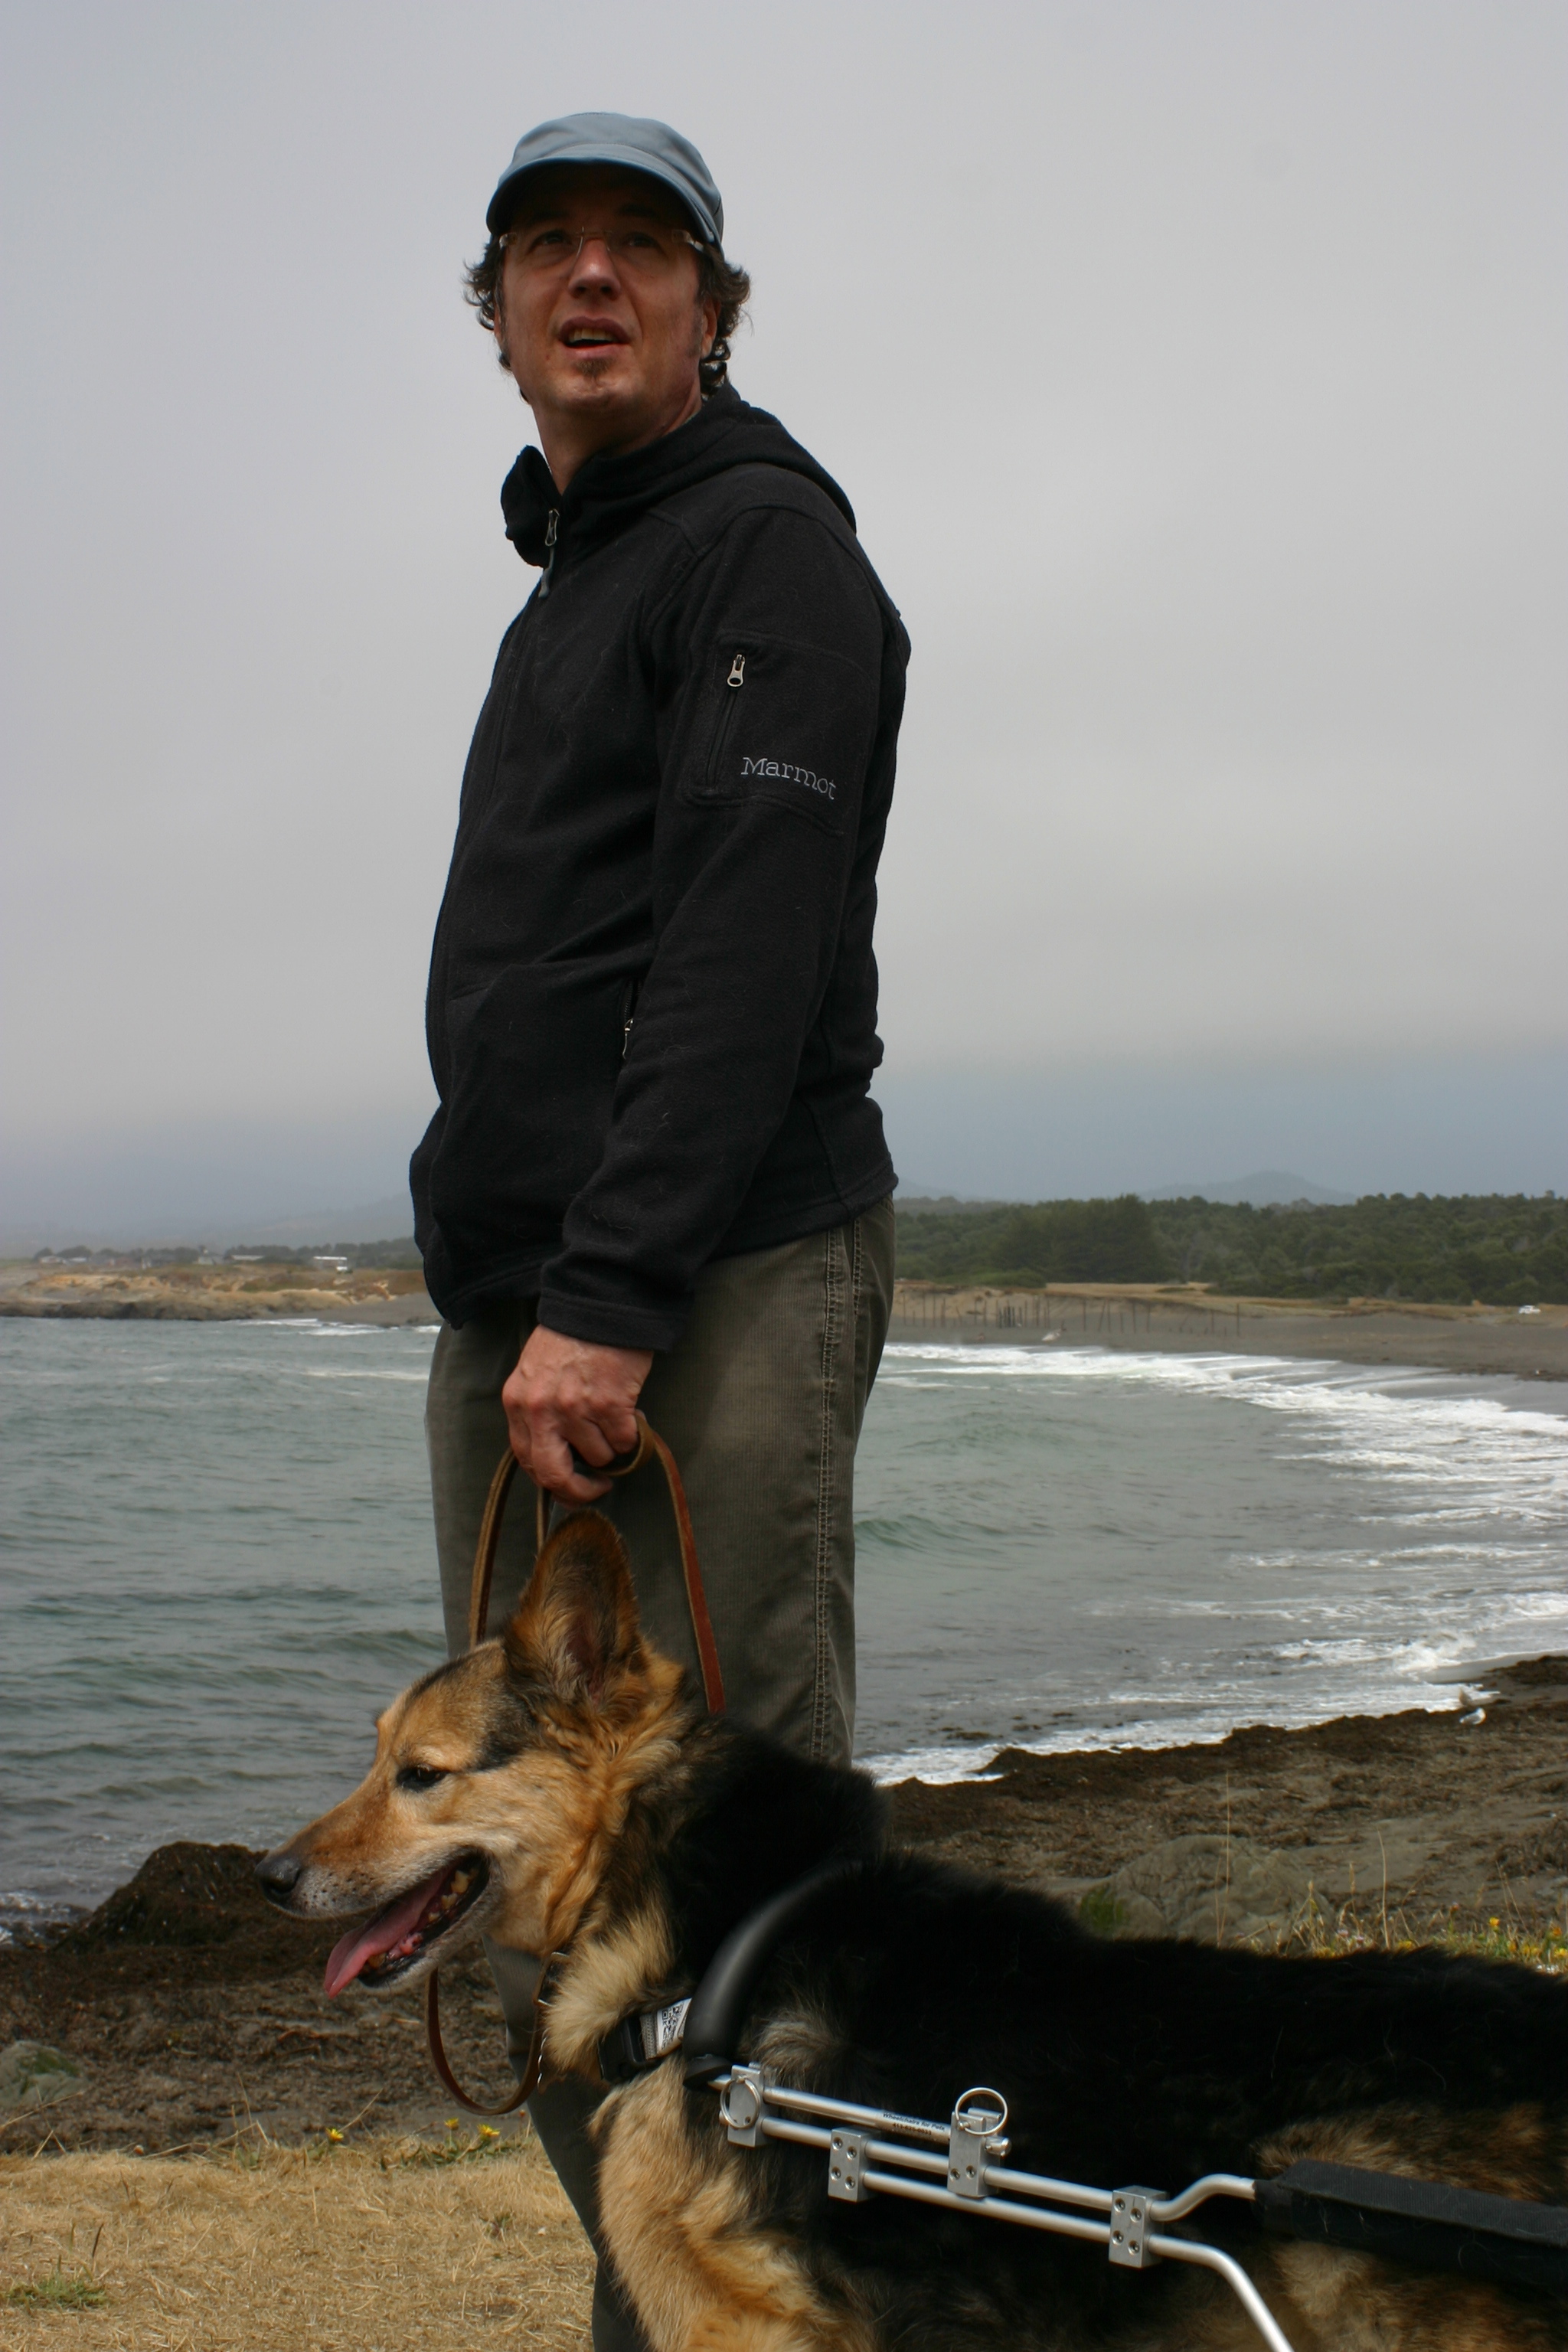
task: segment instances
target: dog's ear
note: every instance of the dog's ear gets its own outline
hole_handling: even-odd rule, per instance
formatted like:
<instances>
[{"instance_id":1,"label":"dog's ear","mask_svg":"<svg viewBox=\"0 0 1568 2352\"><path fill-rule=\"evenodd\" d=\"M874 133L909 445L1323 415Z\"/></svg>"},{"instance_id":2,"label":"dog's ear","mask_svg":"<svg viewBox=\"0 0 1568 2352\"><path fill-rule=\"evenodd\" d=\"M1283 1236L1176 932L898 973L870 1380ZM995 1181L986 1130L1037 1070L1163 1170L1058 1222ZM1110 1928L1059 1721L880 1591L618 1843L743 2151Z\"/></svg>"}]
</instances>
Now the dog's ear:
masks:
<instances>
[{"instance_id":1,"label":"dog's ear","mask_svg":"<svg viewBox=\"0 0 1568 2352\"><path fill-rule=\"evenodd\" d=\"M602 1513L590 1509L574 1513L547 1541L517 1611L501 1637L508 1666L513 1677L532 1684L542 1682L563 1697L602 1706L644 1653L627 1554L618 1532Z\"/></svg>"}]
</instances>

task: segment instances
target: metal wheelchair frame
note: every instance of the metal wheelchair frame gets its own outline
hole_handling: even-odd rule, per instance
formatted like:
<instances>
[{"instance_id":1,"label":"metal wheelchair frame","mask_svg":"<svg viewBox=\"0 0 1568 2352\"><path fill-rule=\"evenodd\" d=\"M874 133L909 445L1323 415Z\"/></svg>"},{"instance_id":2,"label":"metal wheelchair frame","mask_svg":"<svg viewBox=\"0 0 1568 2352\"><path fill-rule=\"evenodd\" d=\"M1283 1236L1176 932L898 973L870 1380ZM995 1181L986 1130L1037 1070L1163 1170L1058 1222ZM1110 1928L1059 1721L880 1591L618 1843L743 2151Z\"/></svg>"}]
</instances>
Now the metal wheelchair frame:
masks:
<instances>
[{"instance_id":1,"label":"metal wheelchair frame","mask_svg":"<svg viewBox=\"0 0 1568 2352\"><path fill-rule=\"evenodd\" d=\"M1242 2264L1223 2249L1165 2231L1215 2196L1257 2203L1256 2184L1240 2175L1207 2174L1173 2197L1143 2186L1108 2189L1011 2169L1005 2165L1007 2103L998 2092L980 2085L962 2095L946 2126L780 2084L758 2066L735 2063L713 2080L731 2144L754 2148L769 2138L825 2150L828 2158L828 2196L857 2203L874 2194L893 2195L986 2219L1009 2222L1103 2246L1112 2265L1141 2271L1166 2259L1206 2268L1225 2279L1272 2352L1293 2350Z\"/></svg>"}]
</instances>

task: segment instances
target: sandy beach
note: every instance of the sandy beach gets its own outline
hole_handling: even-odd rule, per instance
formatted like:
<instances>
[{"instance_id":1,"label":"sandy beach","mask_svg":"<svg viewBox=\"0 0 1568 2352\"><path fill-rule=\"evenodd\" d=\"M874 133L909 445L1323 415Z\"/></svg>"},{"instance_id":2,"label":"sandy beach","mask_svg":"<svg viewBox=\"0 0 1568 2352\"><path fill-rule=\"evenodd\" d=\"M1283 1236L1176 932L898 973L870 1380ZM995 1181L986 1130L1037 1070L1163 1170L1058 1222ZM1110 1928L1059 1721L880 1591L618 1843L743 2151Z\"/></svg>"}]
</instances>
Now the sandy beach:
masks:
<instances>
[{"instance_id":1,"label":"sandy beach","mask_svg":"<svg viewBox=\"0 0 1568 2352\"><path fill-rule=\"evenodd\" d=\"M1236 1352L1555 1381L1568 1381L1568 1307L1549 1305L1528 1316L1506 1307L1436 1306L1361 1299L1327 1307L1307 1302L1226 1297L1193 1286L1095 1285L1024 1291L899 1282L889 1338L904 1341L1043 1343L1185 1353Z\"/></svg>"}]
</instances>

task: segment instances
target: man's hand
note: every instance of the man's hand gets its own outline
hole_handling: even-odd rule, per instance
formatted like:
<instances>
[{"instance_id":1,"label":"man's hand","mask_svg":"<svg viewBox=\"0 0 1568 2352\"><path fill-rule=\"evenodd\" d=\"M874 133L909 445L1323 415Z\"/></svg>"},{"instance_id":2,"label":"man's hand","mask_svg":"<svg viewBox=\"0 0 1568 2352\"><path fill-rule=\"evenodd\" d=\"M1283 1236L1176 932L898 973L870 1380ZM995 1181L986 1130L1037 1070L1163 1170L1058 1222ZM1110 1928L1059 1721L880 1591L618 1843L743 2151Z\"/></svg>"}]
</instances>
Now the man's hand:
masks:
<instances>
[{"instance_id":1,"label":"man's hand","mask_svg":"<svg viewBox=\"0 0 1568 2352\"><path fill-rule=\"evenodd\" d=\"M512 1450L521 1466L541 1485L563 1499L581 1504L607 1493L610 1481L584 1478L572 1469L571 1452L597 1465L637 1444L635 1405L652 1362L651 1351L588 1344L536 1325L502 1392Z\"/></svg>"}]
</instances>

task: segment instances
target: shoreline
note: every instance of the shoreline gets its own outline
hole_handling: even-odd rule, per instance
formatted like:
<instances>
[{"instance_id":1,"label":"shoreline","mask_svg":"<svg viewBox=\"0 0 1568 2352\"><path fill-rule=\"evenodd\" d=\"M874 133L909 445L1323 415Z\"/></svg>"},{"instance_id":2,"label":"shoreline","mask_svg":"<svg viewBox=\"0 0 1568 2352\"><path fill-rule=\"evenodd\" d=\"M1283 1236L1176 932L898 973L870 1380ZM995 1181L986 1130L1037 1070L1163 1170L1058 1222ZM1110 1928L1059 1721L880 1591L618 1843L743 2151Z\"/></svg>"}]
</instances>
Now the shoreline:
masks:
<instances>
[{"instance_id":1,"label":"shoreline","mask_svg":"<svg viewBox=\"0 0 1568 2352\"><path fill-rule=\"evenodd\" d=\"M1547 1306L1527 1318L1510 1308L1359 1301L1327 1307L1308 1302L1224 1297L1154 1286L1109 1285L1056 1286L1037 1291L950 1286L899 1281L888 1339L906 1344L1096 1347L1119 1352L1257 1355L1568 1382L1568 1307Z\"/></svg>"},{"instance_id":2,"label":"shoreline","mask_svg":"<svg viewBox=\"0 0 1568 2352\"><path fill-rule=\"evenodd\" d=\"M1004 1749L983 1780L938 1784L905 1781L888 1791L895 1841L1059 1896L1099 1933L1177 1934L1268 1948L1325 1949L1460 1933L1496 1951L1568 1922L1568 1820L1559 1799L1568 1764L1568 1657L1553 1655L1493 1670L1482 1708L1351 1717L1294 1730L1249 1726L1212 1745L1039 1755ZM85 1921L38 1942L0 1948L0 2044L31 2039L64 2051L81 2071L71 2095L20 2124L31 2145L145 2150L213 2147L249 2122L283 2142L339 2132L441 2134L452 2105L428 2074L419 2021L420 1990L378 1999L355 1988L329 2002L319 1978L333 1933L285 1920L263 1904L244 1847L165 1846ZM498 2014L485 1964L476 1957L450 1969L442 1987L447 2039L461 2077L484 2089L501 2081Z\"/></svg>"},{"instance_id":3,"label":"shoreline","mask_svg":"<svg viewBox=\"0 0 1568 2352\"><path fill-rule=\"evenodd\" d=\"M1546 1306L1529 1317L1509 1308L1360 1300L1330 1307L1306 1302L1225 1297L1169 1286L1088 1284L1028 1290L898 1280L888 1339L903 1344L1089 1346L1114 1350L1263 1355L1568 1383L1568 1306ZM25 1262L0 1265L0 1318L47 1320L284 1320L301 1318L394 1328L438 1324L440 1318L416 1271L365 1269L322 1282L295 1276L273 1282L238 1266L43 1272Z\"/></svg>"},{"instance_id":4,"label":"shoreline","mask_svg":"<svg viewBox=\"0 0 1568 2352\"><path fill-rule=\"evenodd\" d=\"M367 1268L326 1279L280 1265L257 1272L249 1264L146 1269L40 1271L29 1262L0 1264L0 1318L39 1320L205 1321L273 1321L301 1318L396 1328L440 1322L417 1270Z\"/></svg>"}]
</instances>

